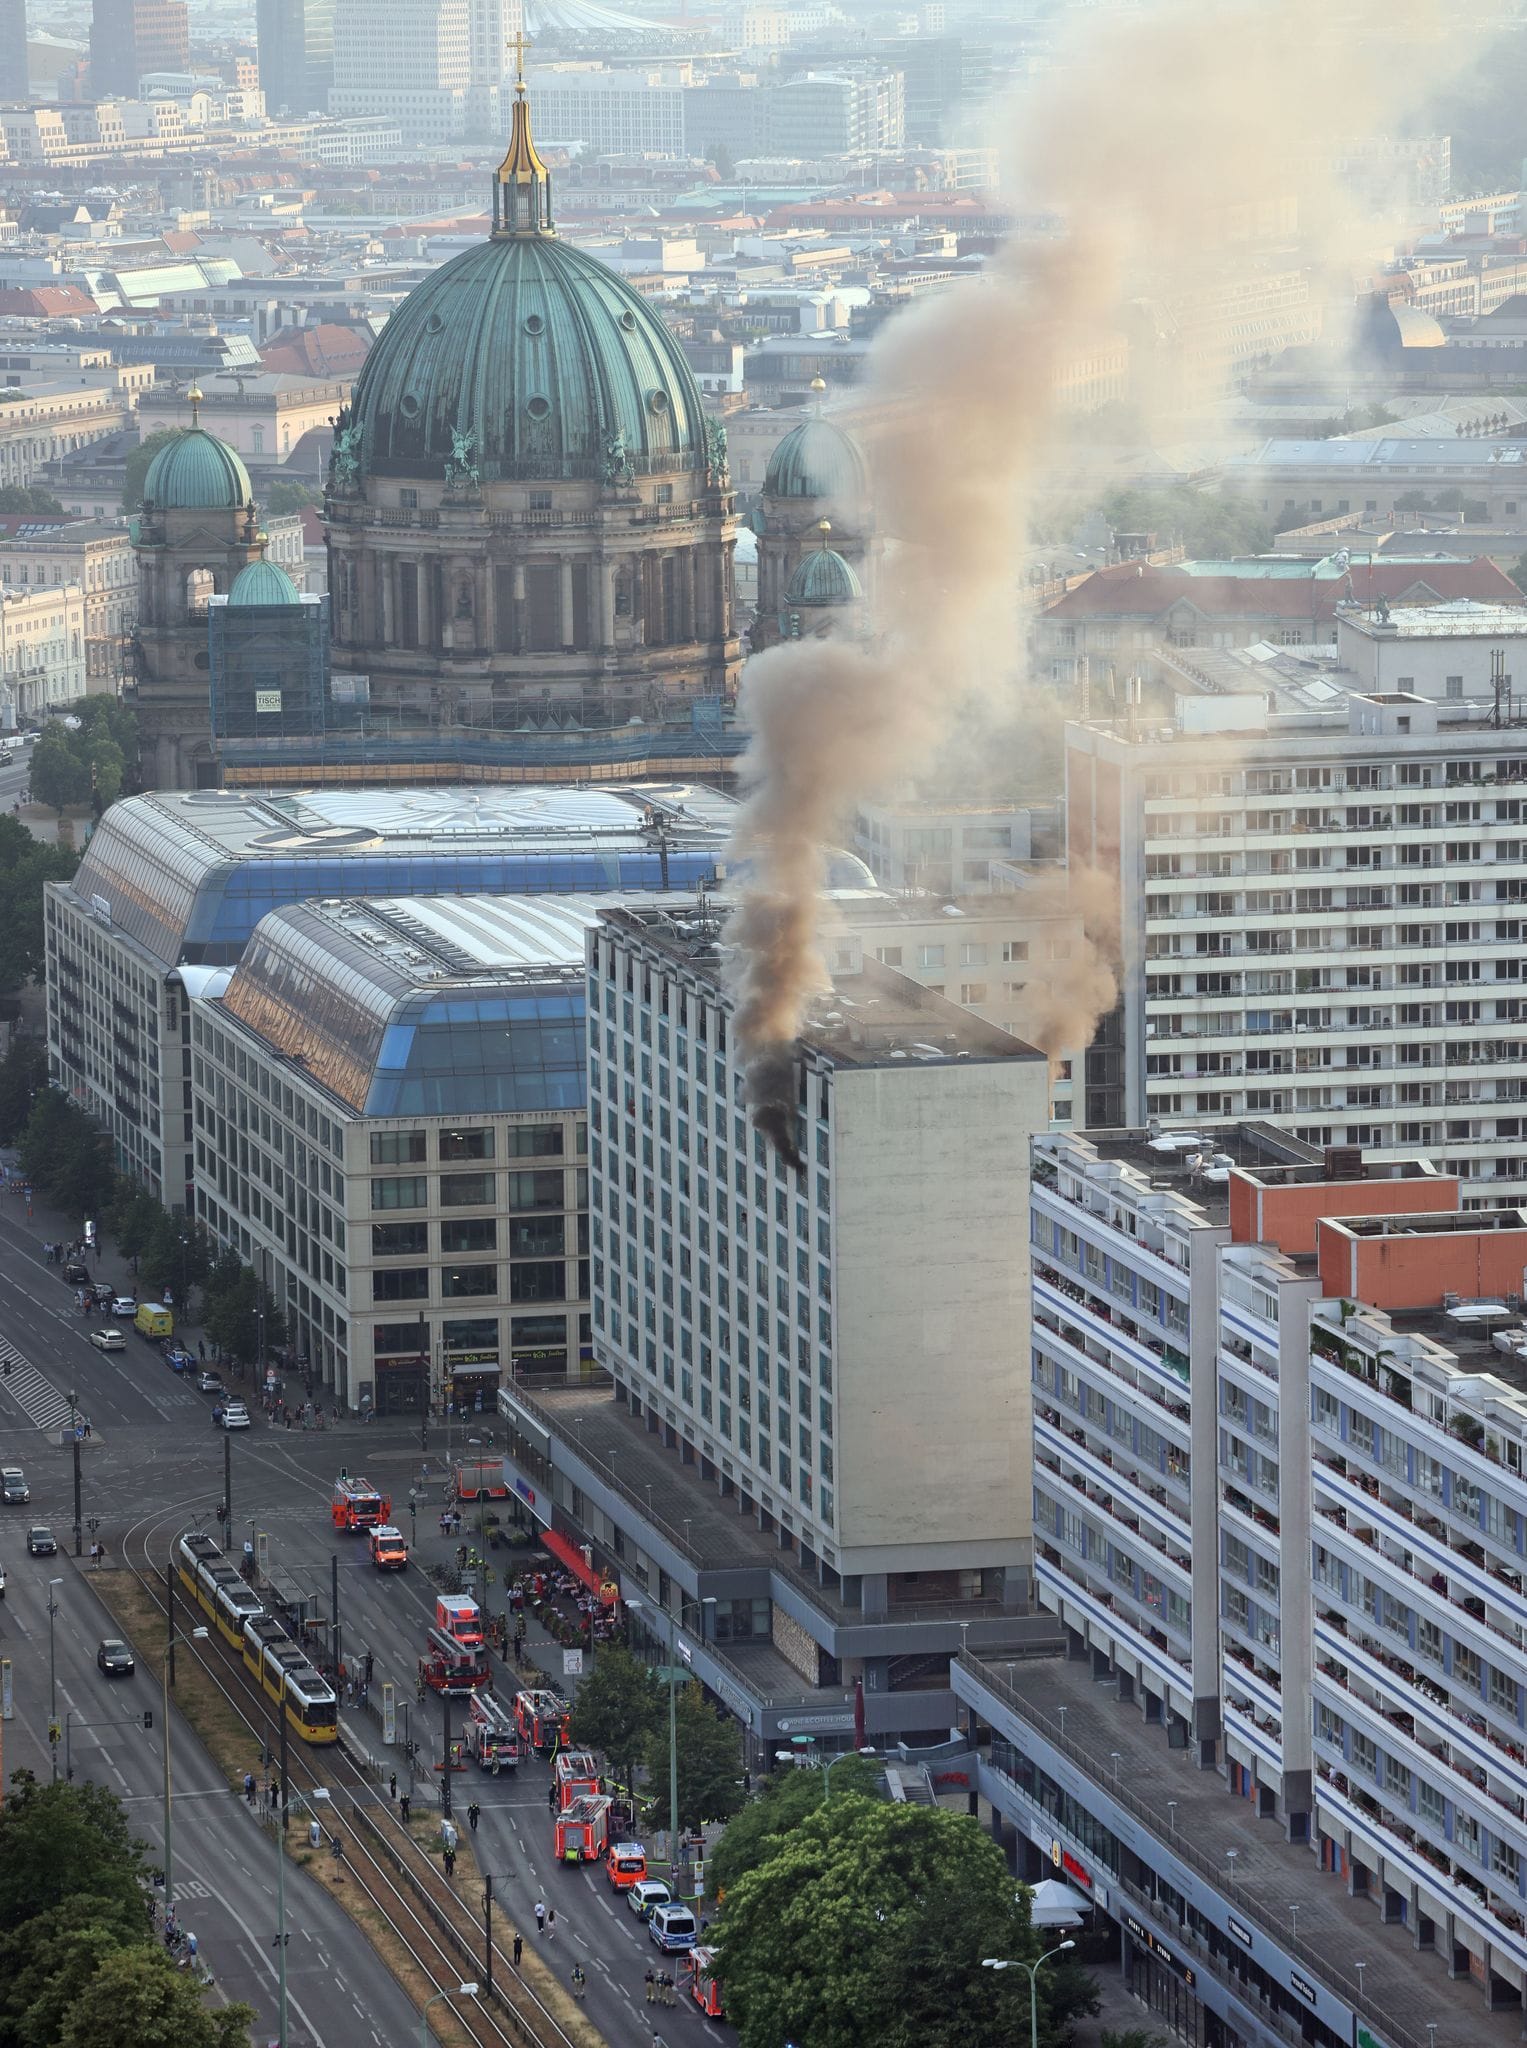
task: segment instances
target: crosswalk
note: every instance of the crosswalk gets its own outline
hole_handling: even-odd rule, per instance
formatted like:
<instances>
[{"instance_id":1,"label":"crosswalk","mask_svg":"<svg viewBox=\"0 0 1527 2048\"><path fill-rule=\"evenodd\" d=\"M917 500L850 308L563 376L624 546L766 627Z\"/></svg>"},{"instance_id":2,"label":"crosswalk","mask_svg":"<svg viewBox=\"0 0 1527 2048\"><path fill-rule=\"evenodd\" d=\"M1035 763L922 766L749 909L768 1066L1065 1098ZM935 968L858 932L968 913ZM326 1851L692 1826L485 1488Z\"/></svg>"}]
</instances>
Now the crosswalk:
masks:
<instances>
[{"instance_id":1,"label":"crosswalk","mask_svg":"<svg viewBox=\"0 0 1527 2048\"><path fill-rule=\"evenodd\" d=\"M7 1398L17 1406L31 1423L41 1432L63 1429L70 1421L70 1405L62 1394L4 1338L0 1338L0 1362L6 1369L0 1379L0 1398Z\"/></svg>"}]
</instances>

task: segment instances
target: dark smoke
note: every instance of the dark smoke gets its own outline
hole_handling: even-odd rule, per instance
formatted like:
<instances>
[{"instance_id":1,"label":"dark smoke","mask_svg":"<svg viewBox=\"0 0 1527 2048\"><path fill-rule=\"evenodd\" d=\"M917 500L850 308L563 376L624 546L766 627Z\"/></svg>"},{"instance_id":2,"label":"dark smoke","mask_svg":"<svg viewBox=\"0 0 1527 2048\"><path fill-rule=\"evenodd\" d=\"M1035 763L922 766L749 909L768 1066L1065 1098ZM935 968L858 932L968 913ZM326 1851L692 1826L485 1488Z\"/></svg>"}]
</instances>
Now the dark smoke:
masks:
<instances>
[{"instance_id":1,"label":"dark smoke","mask_svg":"<svg viewBox=\"0 0 1527 2048\"><path fill-rule=\"evenodd\" d=\"M802 1175L806 1163L796 1144L798 1125L797 1088L793 1040L754 1051L747 1068L746 1087L753 1122L789 1169Z\"/></svg>"}]
</instances>

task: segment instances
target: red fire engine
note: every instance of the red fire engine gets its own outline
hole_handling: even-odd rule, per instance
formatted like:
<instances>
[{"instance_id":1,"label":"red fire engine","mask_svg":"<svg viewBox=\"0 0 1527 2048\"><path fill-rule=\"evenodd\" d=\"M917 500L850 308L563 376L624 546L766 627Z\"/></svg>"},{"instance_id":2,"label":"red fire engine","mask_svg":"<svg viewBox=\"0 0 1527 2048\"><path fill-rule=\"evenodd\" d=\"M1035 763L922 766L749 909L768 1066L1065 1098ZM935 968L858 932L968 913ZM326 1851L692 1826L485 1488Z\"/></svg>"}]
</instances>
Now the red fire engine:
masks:
<instances>
[{"instance_id":1,"label":"red fire engine","mask_svg":"<svg viewBox=\"0 0 1527 2048\"><path fill-rule=\"evenodd\" d=\"M578 1798L595 1796L601 1791L597 1760L591 1752L562 1750L553 1758L553 1774L557 1793L556 1810L565 1810Z\"/></svg>"},{"instance_id":2,"label":"red fire engine","mask_svg":"<svg viewBox=\"0 0 1527 2048\"><path fill-rule=\"evenodd\" d=\"M383 1495L364 1477L352 1477L342 1471L334 1486L331 1513L335 1529L351 1531L371 1529L389 1522L391 1503L390 1498Z\"/></svg>"},{"instance_id":3,"label":"red fire engine","mask_svg":"<svg viewBox=\"0 0 1527 2048\"><path fill-rule=\"evenodd\" d=\"M611 1800L601 1796L583 1796L575 1799L557 1815L554 1826L556 1861L579 1863L596 1861L604 1855L608 1846Z\"/></svg>"},{"instance_id":4,"label":"red fire engine","mask_svg":"<svg viewBox=\"0 0 1527 2048\"><path fill-rule=\"evenodd\" d=\"M570 1741L570 1707L557 1694L544 1690L523 1690L515 1694L514 1710L522 1741L534 1750L548 1751Z\"/></svg>"},{"instance_id":5,"label":"red fire engine","mask_svg":"<svg viewBox=\"0 0 1527 2048\"><path fill-rule=\"evenodd\" d=\"M475 1759L481 1768L497 1776L503 1768L515 1768L519 1759L519 1735L512 1711L488 1689L473 1692L464 1733L466 1753Z\"/></svg>"},{"instance_id":6,"label":"red fire engine","mask_svg":"<svg viewBox=\"0 0 1527 2048\"><path fill-rule=\"evenodd\" d=\"M438 1694L455 1697L465 1696L489 1684L491 1676L486 1648L482 1646L464 1646L440 1630L432 1628L428 1635L426 1653L419 1661L419 1674L425 1685Z\"/></svg>"},{"instance_id":7,"label":"red fire engine","mask_svg":"<svg viewBox=\"0 0 1527 2048\"><path fill-rule=\"evenodd\" d=\"M719 1963L718 1950L709 1946L696 1946L684 1959L684 1966L688 1974L687 1990L705 2017L721 2020L725 2018L721 1988L717 1974Z\"/></svg>"}]
</instances>

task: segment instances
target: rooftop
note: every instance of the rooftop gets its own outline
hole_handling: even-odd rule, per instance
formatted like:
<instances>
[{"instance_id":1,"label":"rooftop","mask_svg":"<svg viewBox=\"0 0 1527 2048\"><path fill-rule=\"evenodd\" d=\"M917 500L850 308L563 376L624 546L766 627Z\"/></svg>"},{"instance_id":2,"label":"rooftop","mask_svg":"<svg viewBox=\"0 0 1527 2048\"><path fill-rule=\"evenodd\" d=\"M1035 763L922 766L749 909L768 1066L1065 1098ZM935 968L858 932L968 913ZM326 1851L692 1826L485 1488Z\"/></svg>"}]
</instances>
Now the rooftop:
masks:
<instances>
[{"instance_id":1,"label":"rooftop","mask_svg":"<svg viewBox=\"0 0 1527 2048\"><path fill-rule=\"evenodd\" d=\"M1342 612L1343 624L1371 638L1427 639L1466 636L1498 638L1527 636L1527 604L1484 603L1465 596L1436 604L1404 604L1396 606L1385 620L1354 608Z\"/></svg>"},{"instance_id":2,"label":"rooftop","mask_svg":"<svg viewBox=\"0 0 1527 2048\"><path fill-rule=\"evenodd\" d=\"M1150 1190L1183 1196L1202 1210L1206 1225L1223 1225L1229 1221L1229 1177L1233 1167L1258 1171L1288 1163L1314 1164L1314 1150L1289 1134L1262 1123L1241 1122L1215 1127L1076 1133L1092 1146L1100 1159L1128 1166L1142 1177ZM1055 1133L1050 1143L1070 1134Z\"/></svg>"}]
</instances>

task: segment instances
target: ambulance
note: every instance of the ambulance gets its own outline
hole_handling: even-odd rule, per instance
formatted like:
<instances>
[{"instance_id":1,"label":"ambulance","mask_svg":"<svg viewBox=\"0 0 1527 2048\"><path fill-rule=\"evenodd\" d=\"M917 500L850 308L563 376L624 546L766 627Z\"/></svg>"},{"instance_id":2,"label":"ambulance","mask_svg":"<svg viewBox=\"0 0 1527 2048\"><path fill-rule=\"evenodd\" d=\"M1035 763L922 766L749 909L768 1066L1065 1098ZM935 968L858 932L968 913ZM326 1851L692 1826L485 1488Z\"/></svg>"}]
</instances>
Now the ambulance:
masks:
<instances>
[{"instance_id":1,"label":"ambulance","mask_svg":"<svg viewBox=\"0 0 1527 2048\"><path fill-rule=\"evenodd\" d=\"M369 1530L370 1557L374 1565L383 1570L401 1570L407 1567L408 1551L401 1530L389 1523L383 1523Z\"/></svg>"},{"instance_id":2,"label":"ambulance","mask_svg":"<svg viewBox=\"0 0 1527 2048\"><path fill-rule=\"evenodd\" d=\"M644 1846L637 1841L610 1842L606 1858L606 1875L611 1889L618 1891L628 1890L646 1878L647 1868Z\"/></svg>"},{"instance_id":3,"label":"ambulance","mask_svg":"<svg viewBox=\"0 0 1527 2048\"><path fill-rule=\"evenodd\" d=\"M443 1594L438 1596L435 1605L435 1627L462 1646L473 1648L480 1647L484 1641L482 1613L475 1599L464 1594Z\"/></svg>"}]
</instances>

